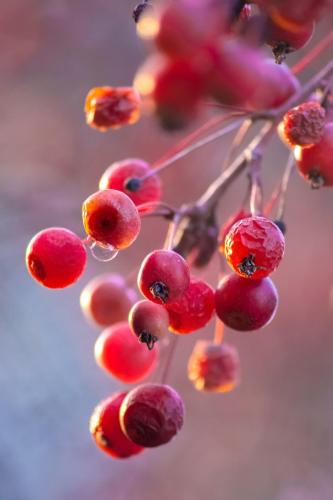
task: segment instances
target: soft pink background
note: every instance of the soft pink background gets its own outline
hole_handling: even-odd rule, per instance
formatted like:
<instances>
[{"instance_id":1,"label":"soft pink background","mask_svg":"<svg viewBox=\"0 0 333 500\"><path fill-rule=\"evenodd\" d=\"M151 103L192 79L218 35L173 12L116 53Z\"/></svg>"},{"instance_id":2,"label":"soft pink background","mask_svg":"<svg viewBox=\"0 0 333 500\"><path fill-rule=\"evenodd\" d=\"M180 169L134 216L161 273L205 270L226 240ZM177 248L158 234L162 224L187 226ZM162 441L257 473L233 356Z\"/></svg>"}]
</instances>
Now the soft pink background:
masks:
<instances>
[{"instance_id":1,"label":"soft pink background","mask_svg":"<svg viewBox=\"0 0 333 500\"><path fill-rule=\"evenodd\" d=\"M196 392L186 378L186 364L194 342L202 336L212 337L214 322L203 331L181 339L170 373L170 383L182 394L187 408L186 425L172 444L147 452L129 461L114 461L98 451L88 433L88 418L97 401L123 386L100 371L93 360L93 345L98 332L83 320L78 301L81 288L95 274L109 270L126 274L133 270L147 252L162 245L166 223L147 218L138 242L107 265L90 259L87 271L80 283L64 291L47 291L31 280L24 267L24 248L34 232L52 225L65 226L83 235L80 210L81 202L96 189L100 175L110 163L133 155L154 161L185 133L166 136L151 118L144 118L138 125L102 135L86 126L82 111L85 95L92 85L128 85L145 54L144 45L136 38L131 12L134 2L127 0L2 0L0 10L0 191L1 227L0 262L1 288L0 313L0 500L166 500L174 498L185 500L331 500L333 496L333 361L332 311L328 297L333 280L333 199L331 189L314 192L295 174L288 196L287 217L288 228L286 257L274 278L280 293L280 307L274 323L261 332L250 334L227 332L227 340L238 346L242 362L242 386L230 395L208 395ZM224 139L188 157L163 174L166 201L176 205L196 199L218 173L229 139ZM288 153L276 139L265 160L266 195L273 188L283 170ZM244 177L227 194L221 205L221 219L228 217L244 194ZM215 286L217 261L203 274ZM301 76L308 79L328 57L328 53ZM327 21L316 34L315 41L330 27ZM305 51L289 59L292 64Z\"/></svg>"}]
</instances>

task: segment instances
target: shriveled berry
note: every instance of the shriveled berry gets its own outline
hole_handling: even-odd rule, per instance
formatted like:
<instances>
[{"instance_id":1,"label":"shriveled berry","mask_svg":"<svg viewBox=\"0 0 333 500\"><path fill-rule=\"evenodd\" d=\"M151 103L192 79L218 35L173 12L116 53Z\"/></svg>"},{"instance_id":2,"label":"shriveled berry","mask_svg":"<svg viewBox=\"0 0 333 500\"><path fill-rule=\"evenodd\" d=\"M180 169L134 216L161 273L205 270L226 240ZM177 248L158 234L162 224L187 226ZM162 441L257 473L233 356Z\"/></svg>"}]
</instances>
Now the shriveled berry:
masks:
<instances>
[{"instance_id":1,"label":"shriveled berry","mask_svg":"<svg viewBox=\"0 0 333 500\"><path fill-rule=\"evenodd\" d=\"M180 299L176 302L166 306L169 314L169 329L175 333L185 334L193 332L205 326L211 318L215 310L214 297L214 290L205 282L195 278L191 278L191 281L187 289Z\"/></svg>"},{"instance_id":2,"label":"shriveled berry","mask_svg":"<svg viewBox=\"0 0 333 500\"><path fill-rule=\"evenodd\" d=\"M190 283L190 276L189 267L186 261L176 252L169 250L156 250L146 256L141 265L138 276L138 286L143 295L151 301L161 304L168 304L176 301L183 295Z\"/></svg>"},{"instance_id":3,"label":"shriveled berry","mask_svg":"<svg viewBox=\"0 0 333 500\"><path fill-rule=\"evenodd\" d=\"M147 377L155 368L158 356L158 346L153 350L149 351L146 346L138 342L126 322L122 322L114 325L103 331L96 341L94 350L96 363L114 377L126 383L135 383L140 381Z\"/></svg>"},{"instance_id":4,"label":"shriveled berry","mask_svg":"<svg viewBox=\"0 0 333 500\"><path fill-rule=\"evenodd\" d=\"M219 241L219 250L223 255L224 251L224 246L225 238L228 233L233 225L240 220L251 216L251 213L242 208L237 212L230 217L223 225L220 230L218 239Z\"/></svg>"},{"instance_id":5,"label":"shriveled berry","mask_svg":"<svg viewBox=\"0 0 333 500\"><path fill-rule=\"evenodd\" d=\"M134 443L126 437L121 429L119 419L119 413L120 407L127 393L127 392L115 393L110 397L100 402L94 410L90 419L90 431L94 439L97 446L103 451L114 458L119 459L127 458L131 456L136 455L142 452L144 448Z\"/></svg>"},{"instance_id":6,"label":"shriveled berry","mask_svg":"<svg viewBox=\"0 0 333 500\"><path fill-rule=\"evenodd\" d=\"M142 160L134 158L130 158L122 161L116 162L109 166L100 179L99 187L101 190L108 189L113 189L121 191L131 198L136 206L150 202L158 202L161 197L161 183L159 178L153 171L148 163ZM141 213L148 213L154 210L153 204L150 208L145 208Z\"/></svg>"},{"instance_id":7,"label":"shriveled berry","mask_svg":"<svg viewBox=\"0 0 333 500\"><path fill-rule=\"evenodd\" d=\"M132 244L139 234L141 223L137 208L129 197L120 191L111 189L106 189L95 193L88 197L83 204L82 209L83 224L87 234L98 242L111 245L116 249L122 249L126 248Z\"/></svg>"},{"instance_id":8,"label":"shriveled berry","mask_svg":"<svg viewBox=\"0 0 333 500\"><path fill-rule=\"evenodd\" d=\"M81 293L80 300L81 309L87 318L100 326L109 326L115 323L126 320L129 312L132 306L137 300L137 296L134 289L127 287L125 280L121 275L108 273L96 277L89 281Z\"/></svg>"},{"instance_id":9,"label":"shriveled berry","mask_svg":"<svg viewBox=\"0 0 333 500\"><path fill-rule=\"evenodd\" d=\"M323 136L325 124L325 116L326 114L324 108L317 102L306 102L290 110L284 115L283 122L283 133L286 139L291 146L296 146L298 145L304 147L310 146L319 142Z\"/></svg>"},{"instance_id":10,"label":"shriveled berry","mask_svg":"<svg viewBox=\"0 0 333 500\"><path fill-rule=\"evenodd\" d=\"M129 314L129 325L133 333L138 337L139 341L147 345L148 349L152 349L157 341L163 338L168 333L169 317L168 313L164 307L148 300L143 300L136 303L132 308Z\"/></svg>"},{"instance_id":11,"label":"shriveled berry","mask_svg":"<svg viewBox=\"0 0 333 500\"><path fill-rule=\"evenodd\" d=\"M250 331L259 329L268 324L274 318L278 303L278 293L273 283L270 278L265 278L258 280L250 280L241 277L235 274L224 276L220 282L215 295L216 313L223 323L233 329L240 331Z\"/></svg>"},{"instance_id":12,"label":"shriveled berry","mask_svg":"<svg viewBox=\"0 0 333 500\"><path fill-rule=\"evenodd\" d=\"M284 254L285 243L283 234L274 222L264 217L258 216L254 216L241 220L233 225L225 239L225 247L224 251L227 262L234 271L241 276L254 279L262 278L267 276L277 268Z\"/></svg>"},{"instance_id":13,"label":"shriveled berry","mask_svg":"<svg viewBox=\"0 0 333 500\"><path fill-rule=\"evenodd\" d=\"M312 188L318 188L322 186L333 186L333 165L332 161L333 155L333 123L329 123L325 125L323 135L321 139L318 143L305 148L298 146L294 149L294 154L296 161L296 165L299 172L302 176L310 182Z\"/></svg>"},{"instance_id":14,"label":"shriveled berry","mask_svg":"<svg viewBox=\"0 0 333 500\"><path fill-rule=\"evenodd\" d=\"M80 238L70 230L59 227L53 227L41 231L34 236L28 245L25 258L27 268L31 276L42 285L49 288L64 288L76 282L85 270L87 256L85 247Z\"/></svg>"},{"instance_id":15,"label":"shriveled berry","mask_svg":"<svg viewBox=\"0 0 333 500\"><path fill-rule=\"evenodd\" d=\"M207 341L200 340L196 342L188 364L188 377L198 391L226 392L230 392L239 384L240 376L240 363L237 349L233 346L227 343L217 344Z\"/></svg>"},{"instance_id":16,"label":"shriveled berry","mask_svg":"<svg viewBox=\"0 0 333 500\"><path fill-rule=\"evenodd\" d=\"M138 92L132 87L97 87L90 90L86 98L85 104L86 122L92 127L104 132L111 128L116 129L123 126L137 122L140 116L140 97Z\"/></svg>"},{"instance_id":17,"label":"shriveled berry","mask_svg":"<svg viewBox=\"0 0 333 500\"><path fill-rule=\"evenodd\" d=\"M121 428L127 437L135 443L141 446L148 447L155 447L169 442L179 431L183 425L184 417L184 405L180 396L174 389L167 385L153 384L144 384L130 391L124 400L120 408L120 422Z\"/></svg>"}]
</instances>

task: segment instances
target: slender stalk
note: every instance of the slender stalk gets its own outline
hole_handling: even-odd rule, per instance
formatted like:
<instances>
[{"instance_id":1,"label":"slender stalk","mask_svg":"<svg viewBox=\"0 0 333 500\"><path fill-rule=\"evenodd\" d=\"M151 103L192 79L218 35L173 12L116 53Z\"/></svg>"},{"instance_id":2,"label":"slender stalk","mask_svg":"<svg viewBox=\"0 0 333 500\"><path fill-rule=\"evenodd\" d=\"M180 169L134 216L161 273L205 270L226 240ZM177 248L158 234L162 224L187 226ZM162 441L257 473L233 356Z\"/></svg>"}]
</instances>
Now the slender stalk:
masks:
<instances>
[{"instance_id":1,"label":"slender stalk","mask_svg":"<svg viewBox=\"0 0 333 500\"><path fill-rule=\"evenodd\" d=\"M253 119L247 118L249 119L245 119L239 129L236 133L229 149L223 163L222 167L222 171L230 164L235 152L239 147L253 123Z\"/></svg>"},{"instance_id":2,"label":"slender stalk","mask_svg":"<svg viewBox=\"0 0 333 500\"><path fill-rule=\"evenodd\" d=\"M171 334L171 339L165 365L161 377L161 384L165 384L167 380L172 360L172 359L174 355L177 343L179 338L178 335L172 334Z\"/></svg>"},{"instance_id":3,"label":"slender stalk","mask_svg":"<svg viewBox=\"0 0 333 500\"><path fill-rule=\"evenodd\" d=\"M277 213L277 220L283 220L285 210L286 202L286 194L287 190L290 180L295 165L293 152L291 152L289 156L283 176L281 182L281 187L280 192L279 203Z\"/></svg>"},{"instance_id":4,"label":"slender stalk","mask_svg":"<svg viewBox=\"0 0 333 500\"><path fill-rule=\"evenodd\" d=\"M220 344L223 342L224 334L224 325L222 321L220 319L216 318L215 324L214 337L214 343L216 344Z\"/></svg>"},{"instance_id":5,"label":"slender stalk","mask_svg":"<svg viewBox=\"0 0 333 500\"><path fill-rule=\"evenodd\" d=\"M263 191L261 178L262 156L259 152L259 154L253 154L250 163L250 172L251 186L250 205L251 215L261 215L263 211Z\"/></svg>"}]
</instances>

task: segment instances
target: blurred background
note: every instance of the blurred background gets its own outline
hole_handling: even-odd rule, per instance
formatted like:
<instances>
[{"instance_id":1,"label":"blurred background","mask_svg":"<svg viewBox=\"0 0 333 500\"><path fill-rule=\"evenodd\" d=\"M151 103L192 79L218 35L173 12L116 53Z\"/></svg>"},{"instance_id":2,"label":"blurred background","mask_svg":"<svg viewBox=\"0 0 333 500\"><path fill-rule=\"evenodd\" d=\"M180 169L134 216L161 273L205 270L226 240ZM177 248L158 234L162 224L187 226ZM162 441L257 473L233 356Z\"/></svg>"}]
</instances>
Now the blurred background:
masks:
<instances>
[{"instance_id":1,"label":"blurred background","mask_svg":"<svg viewBox=\"0 0 333 500\"><path fill-rule=\"evenodd\" d=\"M28 276L24 263L25 246L36 232L48 226L65 226L82 235L81 202L97 188L99 177L111 162L133 156L154 161L186 133L168 135L158 129L153 118L144 118L134 126L103 134L86 127L83 112L84 97L91 87L103 85L129 85L147 50L137 37L131 15L135 2L128 0L2 0L0 8L0 226L1 230L0 259L1 294L0 313L0 500L167 500L174 498L185 500L333 500L333 334L333 315L329 297L333 279L333 199L331 189L312 191L297 175L293 177L287 200L287 254L274 279L280 294L280 307L273 323L258 333L227 332L226 340L238 346L242 363L242 385L229 395L197 393L186 378L187 361L196 340L213 336L214 322L203 331L181 338L168 380L181 394L186 404L186 424L176 440L126 461L115 461L97 450L87 430L90 414L98 401L123 386L96 367L92 351L98 330L86 323L79 308L79 292L92 276L109 270L129 275L148 252L163 245L166 226L164 221L147 219L137 242L110 263L99 263L90 256L86 273L79 283L63 291L45 290ZM217 176L230 138L222 139L179 162L163 174L165 201L177 205L194 200ZM282 173L288 153L276 138L265 160L265 187L267 197ZM245 192L245 176L232 187L221 203L221 220L236 210ZM216 286L217 265L216 261L199 274ZM316 73L332 51L300 75L304 80ZM319 26L312 45L333 26L327 20ZM291 64L304 54L304 50L288 59Z\"/></svg>"}]
</instances>

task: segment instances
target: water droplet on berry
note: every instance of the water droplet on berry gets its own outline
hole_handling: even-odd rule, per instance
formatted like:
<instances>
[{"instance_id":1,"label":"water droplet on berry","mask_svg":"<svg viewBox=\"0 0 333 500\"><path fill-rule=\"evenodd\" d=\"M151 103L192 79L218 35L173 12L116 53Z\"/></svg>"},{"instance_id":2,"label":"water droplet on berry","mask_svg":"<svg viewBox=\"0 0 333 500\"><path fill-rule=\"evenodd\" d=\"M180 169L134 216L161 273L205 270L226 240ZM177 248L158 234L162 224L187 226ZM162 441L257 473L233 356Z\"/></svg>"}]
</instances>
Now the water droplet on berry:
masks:
<instances>
[{"instance_id":1,"label":"water droplet on berry","mask_svg":"<svg viewBox=\"0 0 333 500\"><path fill-rule=\"evenodd\" d=\"M85 243L89 248L93 257L97 260L101 262L107 262L113 260L117 256L119 251L109 244L105 244L97 241L92 237L88 236Z\"/></svg>"}]
</instances>

